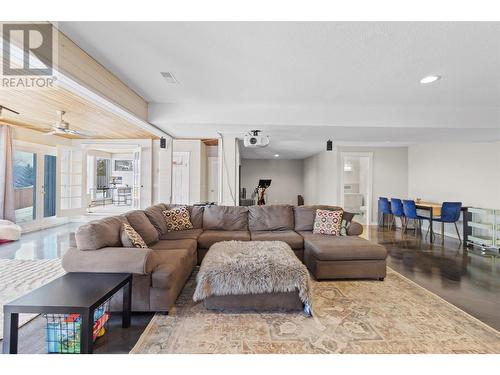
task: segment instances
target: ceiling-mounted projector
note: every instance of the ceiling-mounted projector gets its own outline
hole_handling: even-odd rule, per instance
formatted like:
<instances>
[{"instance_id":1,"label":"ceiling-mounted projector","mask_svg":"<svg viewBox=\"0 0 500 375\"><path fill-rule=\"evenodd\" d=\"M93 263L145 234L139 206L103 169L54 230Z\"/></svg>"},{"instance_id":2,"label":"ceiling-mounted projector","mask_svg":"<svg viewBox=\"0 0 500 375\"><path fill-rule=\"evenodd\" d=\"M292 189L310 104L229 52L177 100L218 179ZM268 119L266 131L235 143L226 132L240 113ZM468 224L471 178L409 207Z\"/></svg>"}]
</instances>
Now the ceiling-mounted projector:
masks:
<instances>
[{"instance_id":1,"label":"ceiling-mounted projector","mask_svg":"<svg viewBox=\"0 0 500 375\"><path fill-rule=\"evenodd\" d=\"M251 130L244 138L244 146L247 147L265 147L269 145L270 141L269 136L258 135L263 131L259 130Z\"/></svg>"}]
</instances>

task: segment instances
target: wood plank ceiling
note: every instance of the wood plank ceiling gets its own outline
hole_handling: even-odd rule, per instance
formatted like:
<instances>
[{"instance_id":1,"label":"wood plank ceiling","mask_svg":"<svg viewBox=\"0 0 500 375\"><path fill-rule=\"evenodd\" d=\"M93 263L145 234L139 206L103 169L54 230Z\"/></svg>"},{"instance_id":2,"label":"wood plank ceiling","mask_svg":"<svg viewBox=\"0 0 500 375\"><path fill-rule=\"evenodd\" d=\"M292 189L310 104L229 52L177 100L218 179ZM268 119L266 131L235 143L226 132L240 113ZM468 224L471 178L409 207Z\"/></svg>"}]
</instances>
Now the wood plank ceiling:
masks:
<instances>
[{"instance_id":1,"label":"wood plank ceiling","mask_svg":"<svg viewBox=\"0 0 500 375\"><path fill-rule=\"evenodd\" d=\"M71 92L57 86L52 88L27 90L10 88L0 90L0 105L8 107L21 113L18 115L4 110L0 119L8 123L12 121L22 127L43 132L49 131L51 126L56 120L56 110L65 110L64 120L70 123L70 129L83 131L90 134L92 139L148 139L157 138L150 133L133 125L127 121L112 113L104 110L97 105ZM62 135L67 138L82 138L76 136Z\"/></svg>"}]
</instances>

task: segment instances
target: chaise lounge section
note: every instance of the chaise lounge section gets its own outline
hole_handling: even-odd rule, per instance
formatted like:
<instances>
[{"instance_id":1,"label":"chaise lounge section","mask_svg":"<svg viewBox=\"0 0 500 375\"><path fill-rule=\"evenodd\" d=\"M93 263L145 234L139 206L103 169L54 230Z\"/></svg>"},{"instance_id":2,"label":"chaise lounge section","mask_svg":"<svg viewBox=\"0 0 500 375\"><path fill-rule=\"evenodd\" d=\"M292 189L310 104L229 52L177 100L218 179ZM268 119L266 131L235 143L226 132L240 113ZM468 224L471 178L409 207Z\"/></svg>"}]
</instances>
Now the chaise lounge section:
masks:
<instances>
[{"instance_id":1,"label":"chaise lounge section","mask_svg":"<svg viewBox=\"0 0 500 375\"><path fill-rule=\"evenodd\" d=\"M249 207L215 206L187 206L193 229L169 232L162 212L179 205L158 204L143 210L135 210L122 215L102 219L82 225L72 237L71 245L63 259L63 267L68 272L127 272L133 275L132 311L167 311L172 307L194 268L201 263L211 245L223 241L283 241L289 245L299 260L303 261L316 280L355 278L384 279L386 272L386 249L359 237L363 229L359 223L349 222L344 236L331 236L312 234L316 209L341 210L340 207L319 205L294 207L287 205L253 206ZM124 223L131 225L147 244L147 248L124 248L121 241L121 229ZM118 308L119 294L112 301L112 306Z\"/></svg>"}]
</instances>

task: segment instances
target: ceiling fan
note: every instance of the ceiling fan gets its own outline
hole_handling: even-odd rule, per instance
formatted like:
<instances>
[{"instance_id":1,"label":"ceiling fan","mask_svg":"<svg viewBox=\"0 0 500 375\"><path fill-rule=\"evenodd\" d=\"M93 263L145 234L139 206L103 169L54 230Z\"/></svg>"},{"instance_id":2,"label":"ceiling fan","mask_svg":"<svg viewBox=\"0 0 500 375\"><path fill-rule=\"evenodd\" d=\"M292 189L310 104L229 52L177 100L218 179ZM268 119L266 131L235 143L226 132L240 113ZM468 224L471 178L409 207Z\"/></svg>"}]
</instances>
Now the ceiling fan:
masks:
<instances>
[{"instance_id":1,"label":"ceiling fan","mask_svg":"<svg viewBox=\"0 0 500 375\"><path fill-rule=\"evenodd\" d=\"M4 106L0 105L0 117L2 117L2 112L4 109L13 113L19 115L20 113L14 110Z\"/></svg>"},{"instance_id":2,"label":"ceiling fan","mask_svg":"<svg viewBox=\"0 0 500 375\"><path fill-rule=\"evenodd\" d=\"M90 137L91 135L87 133L75 130L72 130L69 128L70 124L62 119L65 111L56 111L58 117L56 122L52 125L52 129L48 132L43 135L73 135L83 137Z\"/></svg>"}]
</instances>

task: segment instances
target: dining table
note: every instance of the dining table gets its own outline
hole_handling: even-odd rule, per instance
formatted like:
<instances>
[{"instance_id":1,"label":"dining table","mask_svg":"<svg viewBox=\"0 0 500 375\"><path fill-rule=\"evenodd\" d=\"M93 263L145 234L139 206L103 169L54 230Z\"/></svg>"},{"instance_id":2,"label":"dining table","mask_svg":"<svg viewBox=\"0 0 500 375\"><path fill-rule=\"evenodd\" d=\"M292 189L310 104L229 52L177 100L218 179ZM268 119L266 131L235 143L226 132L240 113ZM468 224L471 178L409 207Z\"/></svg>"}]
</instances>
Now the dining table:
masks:
<instances>
[{"instance_id":1,"label":"dining table","mask_svg":"<svg viewBox=\"0 0 500 375\"><path fill-rule=\"evenodd\" d=\"M441 211L442 203L419 200L418 198L415 202L416 208L419 210L424 210L428 212L430 237L430 243L434 242L435 235L434 233L433 222L435 218L439 218L441 215ZM466 227L467 220L463 220L464 224L463 231L464 239L463 243L466 244L467 232L467 225ZM467 211L467 207L462 206L461 211L465 214ZM442 223L442 240L444 243L444 229L443 227L444 223Z\"/></svg>"},{"instance_id":2,"label":"dining table","mask_svg":"<svg viewBox=\"0 0 500 375\"><path fill-rule=\"evenodd\" d=\"M420 210L424 210L428 212L429 221L430 229L430 242L432 243L434 240L434 238L433 219L441 216L441 210L442 204L438 203L421 201L422 200L419 200L415 201L416 208Z\"/></svg>"}]
</instances>

